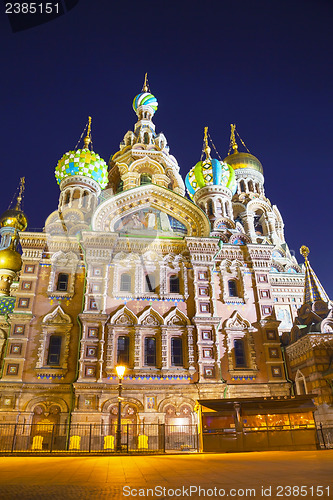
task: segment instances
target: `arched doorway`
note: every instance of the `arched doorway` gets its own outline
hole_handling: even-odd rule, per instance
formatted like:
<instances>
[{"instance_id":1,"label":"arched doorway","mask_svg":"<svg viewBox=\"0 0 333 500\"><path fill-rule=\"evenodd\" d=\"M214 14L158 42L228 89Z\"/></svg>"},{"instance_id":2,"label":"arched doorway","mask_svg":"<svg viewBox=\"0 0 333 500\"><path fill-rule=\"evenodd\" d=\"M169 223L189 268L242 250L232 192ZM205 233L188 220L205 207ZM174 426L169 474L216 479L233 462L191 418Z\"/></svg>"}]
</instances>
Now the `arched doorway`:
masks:
<instances>
[{"instance_id":1,"label":"arched doorway","mask_svg":"<svg viewBox=\"0 0 333 500\"><path fill-rule=\"evenodd\" d=\"M121 440L122 446L125 446L129 449L136 449L138 430L138 410L135 404L129 402L123 401L121 407ZM113 436L116 440L116 434L118 419L118 405L117 403L110 406L110 415L109 420L110 426L110 430L109 434Z\"/></svg>"},{"instance_id":2,"label":"arched doorway","mask_svg":"<svg viewBox=\"0 0 333 500\"><path fill-rule=\"evenodd\" d=\"M168 404L165 408L165 447L169 450L176 450L185 451L195 449L198 447L198 439L197 426L192 424L192 417L193 413L190 404L184 403L177 407L172 404Z\"/></svg>"},{"instance_id":3,"label":"arched doorway","mask_svg":"<svg viewBox=\"0 0 333 500\"><path fill-rule=\"evenodd\" d=\"M61 437L60 426L60 421L61 409L57 404L49 403L41 403L34 407L30 435L31 441L30 445L32 450L37 451L56 449L62 449L65 443L66 437L65 431Z\"/></svg>"}]
</instances>

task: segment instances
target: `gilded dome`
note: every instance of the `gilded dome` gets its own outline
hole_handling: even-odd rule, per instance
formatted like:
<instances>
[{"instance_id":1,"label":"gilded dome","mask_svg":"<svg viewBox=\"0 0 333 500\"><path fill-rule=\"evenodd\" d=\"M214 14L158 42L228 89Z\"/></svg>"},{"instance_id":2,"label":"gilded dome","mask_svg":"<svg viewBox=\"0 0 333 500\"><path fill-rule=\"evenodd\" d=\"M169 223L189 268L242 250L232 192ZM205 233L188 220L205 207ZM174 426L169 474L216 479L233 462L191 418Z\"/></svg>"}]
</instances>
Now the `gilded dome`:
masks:
<instances>
[{"instance_id":1,"label":"gilded dome","mask_svg":"<svg viewBox=\"0 0 333 500\"><path fill-rule=\"evenodd\" d=\"M17 272L21 269L22 263L21 255L11 247L5 249L0 251L0 269L6 269L11 270L15 272Z\"/></svg>"},{"instance_id":2,"label":"gilded dome","mask_svg":"<svg viewBox=\"0 0 333 500\"><path fill-rule=\"evenodd\" d=\"M7 210L1 215L0 220L0 227L11 227L15 228L20 231L24 231L27 227L27 219L24 213L20 210L16 208L12 209Z\"/></svg>"},{"instance_id":3,"label":"gilded dome","mask_svg":"<svg viewBox=\"0 0 333 500\"><path fill-rule=\"evenodd\" d=\"M237 152L227 156L223 161L227 163L235 170L241 169L248 168L255 170L263 174L263 169L262 165L258 159L250 153L241 152Z\"/></svg>"}]
</instances>

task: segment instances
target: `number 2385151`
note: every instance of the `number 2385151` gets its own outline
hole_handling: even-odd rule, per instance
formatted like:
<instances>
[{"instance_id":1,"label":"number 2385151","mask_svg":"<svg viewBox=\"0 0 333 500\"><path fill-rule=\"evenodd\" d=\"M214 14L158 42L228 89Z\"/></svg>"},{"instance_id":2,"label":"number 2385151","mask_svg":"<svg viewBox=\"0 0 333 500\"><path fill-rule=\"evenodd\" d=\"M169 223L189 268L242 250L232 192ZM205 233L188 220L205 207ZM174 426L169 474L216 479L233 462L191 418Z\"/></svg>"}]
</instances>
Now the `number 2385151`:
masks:
<instances>
[{"instance_id":1,"label":"number 2385151","mask_svg":"<svg viewBox=\"0 0 333 500\"><path fill-rule=\"evenodd\" d=\"M59 3L54 4L50 2L42 3L21 3L16 2L12 3L5 3L5 10L6 14L42 14L42 13L46 14L59 13Z\"/></svg>"}]
</instances>

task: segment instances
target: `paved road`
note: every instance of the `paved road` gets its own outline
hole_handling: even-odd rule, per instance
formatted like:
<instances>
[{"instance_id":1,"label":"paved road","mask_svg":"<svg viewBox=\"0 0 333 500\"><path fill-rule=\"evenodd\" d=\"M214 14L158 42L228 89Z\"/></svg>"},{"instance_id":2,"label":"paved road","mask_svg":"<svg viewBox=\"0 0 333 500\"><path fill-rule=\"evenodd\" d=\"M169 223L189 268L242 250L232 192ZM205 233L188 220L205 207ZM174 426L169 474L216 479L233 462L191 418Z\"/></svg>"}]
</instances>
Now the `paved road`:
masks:
<instances>
[{"instance_id":1,"label":"paved road","mask_svg":"<svg viewBox=\"0 0 333 500\"><path fill-rule=\"evenodd\" d=\"M165 499L188 498L262 498L278 499L295 498L320 499L333 498L333 450L315 451L263 452L231 454L199 454L185 455L81 457L0 457L0 500L50 499L69 500L97 499L156 498Z\"/></svg>"}]
</instances>

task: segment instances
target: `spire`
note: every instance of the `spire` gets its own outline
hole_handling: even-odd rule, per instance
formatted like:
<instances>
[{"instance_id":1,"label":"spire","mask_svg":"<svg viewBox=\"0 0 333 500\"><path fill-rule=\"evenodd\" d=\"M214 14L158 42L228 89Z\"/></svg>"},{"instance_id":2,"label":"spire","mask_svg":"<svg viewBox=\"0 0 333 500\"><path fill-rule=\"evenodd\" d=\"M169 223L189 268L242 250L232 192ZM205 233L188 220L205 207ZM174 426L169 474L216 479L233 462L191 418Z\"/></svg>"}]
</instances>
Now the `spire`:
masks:
<instances>
[{"instance_id":1,"label":"spire","mask_svg":"<svg viewBox=\"0 0 333 500\"><path fill-rule=\"evenodd\" d=\"M210 155L211 149L208 144L208 129L207 125L204 129L204 149L203 149L206 155L206 160L210 159L211 158Z\"/></svg>"},{"instance_id":2,"label":"spire","mask_svg":"<svg viewBox=\"0 0 333 500\"><path fill-rule=\"evenodd\" d=\"M230 145L233 150L233 151L235 154L238 153L238 146L236 141L235 134L236 124L230 124L231 128Z\"/></svg>"},{"instance_id":3,"label":"spire","mask_svg":"<svg viewBox=\"0 0 333 500\"><path fill-rule=\"evenodd\" d=\"M149 86L147 73L145 73L145 77L144 82L142 89L142 92L146 92L150 91Z\"/></svg>"},{"instance_id":4,"label":"spire","mask_svg":"<svg viewBox=\"0 0 333 500\"><path fill-rule=\"evenodd\" d=\"M304 257L305 261L305 278L304 293L304 297L303 304L311 304L316 301L321 300L325 302L329 302L329 298L315 273L311 267L308 258L309 248L303 245L300 249L300 254Z\"/></svg>"},{"instance_id":5,"label":"spire","mask_svg":"<svg viewBox=\"0 0 333 500\"><path fill-rule=\"evenodd\" d=\"M89 145L91 141L91 118L89 115L88 120L88 126L87 135L84 139L84 148L87 149L89 148Z\"/></svg>"},{"instance_id":6,"label":"spire","mask_svg":"<svg viewBox=\"0 0 333 500\"><path fill-rule=\"evenodd\" d=\"M18 193L17 201L15 209L17 210L21 210L21 204L24 190L25 186L25 177L21 177L23 178L20 178L19 195Z\"/></svg>"}]
</instances>

